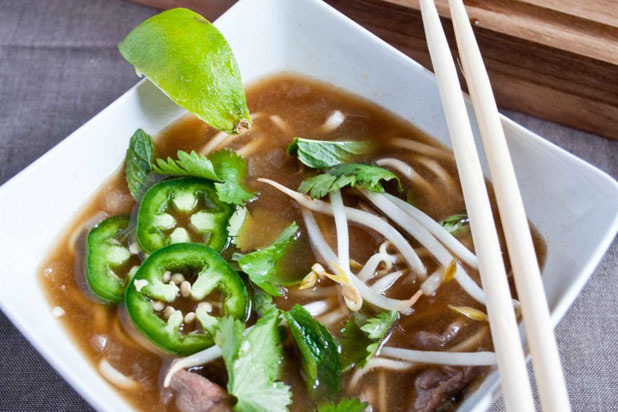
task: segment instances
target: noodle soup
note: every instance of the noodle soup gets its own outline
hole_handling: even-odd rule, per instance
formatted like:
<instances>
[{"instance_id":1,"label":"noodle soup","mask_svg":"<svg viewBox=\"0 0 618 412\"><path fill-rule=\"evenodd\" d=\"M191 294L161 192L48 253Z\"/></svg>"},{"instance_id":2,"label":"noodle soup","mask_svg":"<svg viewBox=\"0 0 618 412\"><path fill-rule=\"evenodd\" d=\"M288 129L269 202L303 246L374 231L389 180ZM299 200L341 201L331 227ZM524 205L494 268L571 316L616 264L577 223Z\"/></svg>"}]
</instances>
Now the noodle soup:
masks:
<instances>
[{"instance_id":1,"label":"noodle soup","mask_svg":"<svg viewBox=\"0 0 618 412\"><path fill-rule=\"evenodd\" d=\"M220 355L230 348L223 338L226 321L246 324L245 343L251 352L249 336L270 318L280 338L275 381L292 403L280 402L291 411L307 411L348 398L375 411L451 411L482 380L493 364L492 346L471 239L452 153L409 125L368 102L317 81L286 74L262 80L245 90L253 126L237 134L221 133L193 115L183 117L153 138L159 170L170 172L168 158L180 165L179 151L210 159L217 170L219 152L235 153L246 162L246 176L241 180L245 206L219 202L225 187L182 169L174 178L164 172L153 179L139 203L134 199L123 172L111 177L77 218L42 265L41 276L51 306L93 365L137 410L190 412L239 409L247 394L236 383L241 370L232 361ZM343 166L310 167L325 152L348 158ZM105 223L113 216L127 216L119 222L104 235ZM252 380L261 381L264 370L249 371ZM543 256L542 241L535 235L538 255ZM261 355L246 353L247 358L257 364ZM209 290L204 279L219 282ZM99 266L108 272L96 275Z\"/></svg>"}]
</instances>

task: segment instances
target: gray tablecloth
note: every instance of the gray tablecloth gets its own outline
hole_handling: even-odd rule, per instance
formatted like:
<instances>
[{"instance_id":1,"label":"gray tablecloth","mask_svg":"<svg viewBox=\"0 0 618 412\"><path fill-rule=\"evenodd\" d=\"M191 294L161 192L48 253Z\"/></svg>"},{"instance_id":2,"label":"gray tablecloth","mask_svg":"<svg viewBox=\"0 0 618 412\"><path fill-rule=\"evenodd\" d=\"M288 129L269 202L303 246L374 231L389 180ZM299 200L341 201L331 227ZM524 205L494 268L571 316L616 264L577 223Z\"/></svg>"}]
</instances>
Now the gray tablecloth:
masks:
<instances>
[{"instance_id":1,"label":"gray tablecloth","mask_svg":"<svg viewBox=\"0 0 618 412\"><path fill-rule=\"evenodd\" d=\"M118 97L138 80L133 70L119 55L116 46L132 27L157 11L149 8L114 0L0 0L0 184L9 179ZM584 290L557 329L557 336L573 407L576 411L618 411L618 295L617 291L618 245L615 241ZM0 411L91 411L90 407L67 385L31 347L4 316L0 313ZM618 173L618 143L514 112L504 112L511 118L616 177ZM499 402L492 410L504 410Z\"/></svg>"}]
</instances>

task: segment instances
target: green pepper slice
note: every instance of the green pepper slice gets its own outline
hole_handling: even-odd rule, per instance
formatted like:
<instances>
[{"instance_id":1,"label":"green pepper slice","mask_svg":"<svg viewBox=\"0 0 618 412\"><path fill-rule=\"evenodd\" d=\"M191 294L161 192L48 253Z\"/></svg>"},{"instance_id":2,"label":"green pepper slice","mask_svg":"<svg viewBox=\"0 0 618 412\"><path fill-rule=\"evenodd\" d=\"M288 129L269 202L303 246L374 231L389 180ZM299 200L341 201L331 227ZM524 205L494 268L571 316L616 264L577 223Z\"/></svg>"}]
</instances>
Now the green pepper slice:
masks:
<instances>
[{"instance_id":1,"label":"green pepper slice","mask_svg":"<svg viewBox=\"0 0 618 412\"><path fill-rule=\"evenodd\" d=\"M121 302L123 298L128 278L134 265L131 265L132 254L117 238L120 232L128 226L129 216L115 216L101 222L91 229L87 237L86 246L86 279L91 290L100 298L111 303ZM135 264L139 266L139 261L134 257Z\"/></svg>"},{"instance_id":2,"label":"green pepper slice","mask_svg":"<svg viewBox=\"0 0 618 412\"><path fill-rule=\"evenodd\" d=\"M207 348L213 345L219 318L209 314L208 309L201 308L199 303L215 291L222 295L221 316L231 316L242 321L246 320L249 307L249 296L245 285L240 277L216 251L202 244L188 243L168 245L156 251L146 259L133 278L125 293L125 302L128 313L134 324L153 344L170 353L185 356ZM164 314L171 305L163 309L163 305L173 303L181 296L182 284L178 288L173 279L166 282L170 272L184 273L189 278L194 278L190 291L190 296L184 295L184 307L190 306L192 311L184 314L179 309L171 308L171 314ZM193 331L187 332L187 316L190 312L194 314L192 324L198 325Z\"/></svg>"},{"instance_id":3,"label":"green pepper slice","mask_svg":"<svg viewBox=\"0 0 618 412\"><path fill-rule=\"evenodd\" d=\"M212 182L204 179L190 177L162 181L151 187L144 196L139 208L137 223L137 234L140 245L146 253L151 253L160 248L173 243L204 243L218 251L222 250L228 243L227 223L233 212L233 208L219 200Z\"/></svg>"}]
</instances>

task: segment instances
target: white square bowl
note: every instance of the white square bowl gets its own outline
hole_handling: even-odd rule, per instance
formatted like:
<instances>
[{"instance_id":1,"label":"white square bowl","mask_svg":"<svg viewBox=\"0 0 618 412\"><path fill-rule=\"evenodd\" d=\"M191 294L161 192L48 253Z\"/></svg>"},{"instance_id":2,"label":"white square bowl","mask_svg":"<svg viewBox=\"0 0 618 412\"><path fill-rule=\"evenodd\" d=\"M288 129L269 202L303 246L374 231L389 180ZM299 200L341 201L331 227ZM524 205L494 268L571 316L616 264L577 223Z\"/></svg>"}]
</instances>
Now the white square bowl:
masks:
<instances>
[{"instance_id":1,"label":"white square bowl","mask_svg":"<svg viewBox=\"0 0 618 412\"><path fill-rule=\"evenodd\" d=\"M121 166L130 135L139 127L154 134L184 113L148 81L142 81L46 154L0 188L0 308L61 375L97 410L113 412L133 410L88 363L60 324L52 315L39 283L37 272L39 263L77 212L103 181ZM410 122L446 145L450 145L442 109L433 74L319 0L241 0L215 23L226 37L235 52L244 80L249 82L272 73L291 71L324 80L372 101ZM547 256L543 278L554 324L559 321L580 291L618 230L618 186L612 178L504 117L503 122L529 217L547 242ZM495 372L460 406L460 411L486 410L498 393L498 377Z\"/></svg>"}]
</instances>

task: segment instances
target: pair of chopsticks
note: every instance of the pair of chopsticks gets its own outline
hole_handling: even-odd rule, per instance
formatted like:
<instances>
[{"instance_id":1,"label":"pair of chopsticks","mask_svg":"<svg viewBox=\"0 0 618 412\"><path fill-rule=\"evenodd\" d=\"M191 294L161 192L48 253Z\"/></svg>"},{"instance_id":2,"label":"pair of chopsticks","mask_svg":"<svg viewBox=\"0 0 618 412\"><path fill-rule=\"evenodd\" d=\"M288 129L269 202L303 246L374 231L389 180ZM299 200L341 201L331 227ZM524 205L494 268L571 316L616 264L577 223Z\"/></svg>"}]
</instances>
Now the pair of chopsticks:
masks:
<instances>
[{"instance_id":1,"label":"pair of chopsticks","mask_svg":"<svg viewBox=\"0 0 618 412\"><path fill-rule=\"evenodd\" d=\"M566 387L531 234L490 82L462 0L448 0L459 52L473 105L491 175L520 302L543 411L570 412L570 407ZM506 409L515 412L534 411L533 399L500 247L484 179L455 65L433 0L420 0L424 28L452 143L469 218L483 286L486 294L486 304L503 392Z\"/></svg>"}]
</instances>

